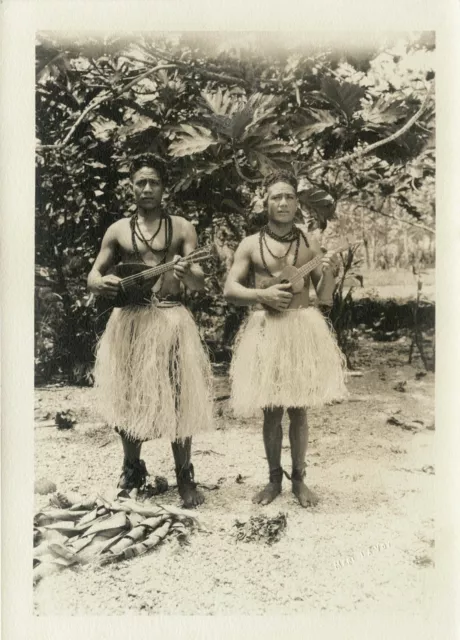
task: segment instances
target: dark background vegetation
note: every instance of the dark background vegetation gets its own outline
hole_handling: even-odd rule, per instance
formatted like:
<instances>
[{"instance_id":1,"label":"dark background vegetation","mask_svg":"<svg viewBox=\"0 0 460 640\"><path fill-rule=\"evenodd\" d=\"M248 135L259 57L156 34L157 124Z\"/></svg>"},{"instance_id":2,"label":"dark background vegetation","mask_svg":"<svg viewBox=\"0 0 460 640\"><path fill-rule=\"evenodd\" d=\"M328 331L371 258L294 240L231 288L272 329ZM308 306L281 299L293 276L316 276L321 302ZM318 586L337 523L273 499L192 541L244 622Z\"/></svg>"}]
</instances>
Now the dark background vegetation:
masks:
<instances>
[{"instance_id":1,"label":"dark background vegetation","mask_svg":"<svg viewBox=\"0 0 460 640\"><path fill-rule=\"evenodd\" d=\"M39 33L36 49L36 374L39 384L59 379L80 385L89 382L95 342L108 317L100 315L86 292L86 278L106 228L114 221L133 212L128 173L129 157L149 151L165 159L168 177L165 205L170 213L179 213L195 223L201 244L213 243L217 256L207 268L206 294L188 300L216 362L228 362L232 340L245 312L224 302L220 292L237 243L264 222L260 185L264 174L274 168L292 167L300 180L301 218L322 237L326 246L335 236L352 235L360 244L345 255L330 317L351 366L357 326L372 328L378 339L391 339L401 329L416 333L434 326L434 306L420 296L404 305L372 299L353 300L353 289L361 284L363 271L401 269L419 270L434 265L435 166L434 72L430 62L435 44L431 31L383 38L371 46L338 47L326 42L308 45L291 37L278 38L269 34L141 34L80 35L65 40L56 33Z\"/></svg>"}]
</instances>

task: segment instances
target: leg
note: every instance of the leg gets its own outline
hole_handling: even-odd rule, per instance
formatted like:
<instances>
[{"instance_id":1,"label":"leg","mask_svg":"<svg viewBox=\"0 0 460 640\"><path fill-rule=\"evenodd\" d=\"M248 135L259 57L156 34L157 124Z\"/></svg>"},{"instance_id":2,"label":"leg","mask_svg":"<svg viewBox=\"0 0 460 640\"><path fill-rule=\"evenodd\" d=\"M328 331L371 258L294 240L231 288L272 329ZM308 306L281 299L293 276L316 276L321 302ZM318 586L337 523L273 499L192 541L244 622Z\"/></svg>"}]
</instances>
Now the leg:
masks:
<instances>
[{"instance_id":1,"label":"leg","mask_svg":"<svg viewBox=\"0 0 460 640\"><path fill-rule=\"evenodd\" d=\"M292 490L302 507L306 507L318 504L318 497L304 484L305 470L305 461L308 443L308 427L306 409L300 407L288 408L288 413L290 420L290 426L289 433L292 461Z\"/></svg>"},{"instance_id":2,"label":"leg","mask_svg":"<svg viewBox=\"0 0 460 640\"><path fill-rule=\"evenodd\" d=\"M184 508L192 508L204 503L204 496L202 492L198 490L194 478L194 469L191 460L191 450L192 438L188 437L184 439L172 442L172 449L175 462L175 467L179 493L183 501Z\"/></svg>"},{"instance_id":3,"label":"leg","mask_svg":"<svg viewBox=\"0 0 460 640\"><path fill-rule=\"evenodd\" d=\"M129 437L123 429L116 429L121 438L123 448L124 456L122 471L118 485L120 489L128 491L134 488L140 489L145 484L148 473L144 461L140 457L142 442L138 440Z\"/></svg>"},{"instance_id":4,"label":"leg","mask_svg":"<svg viewBox=\"0 0 460 640\"><path fill-rule=\"evenodd\" d=\"M124 434L120 434L123 448L124 458L124 463L131 463L139 460L141 451L142 443L141 441L130 439Z\"/></svg>"},{"instance_id":5,"label":"leg","mask_svg":"<svg viewBox=\"0 0 460 640\"><path fill-rule=\"evenodd\" d=\"M191 460L191 451L192 437L187 437L183 439L177 439L171 443L175 464L175 469L179 494L183 502L184 508L193 508L203 503L205 499L203 493L197 489L197 485L194 481L194 470ZM178 344L176 343L171 352L170 357L169 373L171 384L174 390L175 398L175 405L176 413L179 415L181 394L180 371L178 353Z\"/></svg>"},{"instance_id":6,"label":"leg","mask_svg":"<svg viewBox=\"0 0 460 640\"><path fill-rule=\"evenodd\" d=\"M269 482L264 489L254 496L253 502L265 505L273 501L281 492L282 475L281 460L282 435L282 428L281 423L284 411L282 407L269 408L264 409L263 435L264 443L269 469Z\"/></svg>"}]
</instances>

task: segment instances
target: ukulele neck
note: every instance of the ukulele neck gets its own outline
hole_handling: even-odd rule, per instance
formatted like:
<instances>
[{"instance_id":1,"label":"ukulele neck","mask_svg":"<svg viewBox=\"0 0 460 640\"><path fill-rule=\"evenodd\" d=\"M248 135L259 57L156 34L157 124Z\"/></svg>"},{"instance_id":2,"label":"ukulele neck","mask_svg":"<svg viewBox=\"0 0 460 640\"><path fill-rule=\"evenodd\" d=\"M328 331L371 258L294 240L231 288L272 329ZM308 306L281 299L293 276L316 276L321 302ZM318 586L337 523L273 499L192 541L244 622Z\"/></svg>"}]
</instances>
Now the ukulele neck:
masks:
<instances>
[{"instance_id":1,"label":"ukulele neck","mask_svg":"<svg viewBox=\"0 0 460 640\"><path fill-rule=\"evenodd\" d=\"M298 272L295 277L295 280L303 278L316 268L316 267L320 265L322 261L322 256L317 256L298 269Z\"/></svg>"},{"instance_id":2,"label":"ukulele neck","mask_svg":"<svg viewBox=\"0 0 460 640\"><path fill-rule=\"evenodd\" d=\"M176 262L172 261L161 265L156 266L141 272L139 275L142 280L145 280L151 277L164 273L172 268L175 263Z\"/></svg>"},{"instance_id":3,"label":"ukulele neck","mask_svg":"<svg viewBox=\"0 0 460 640\"><path fill-rule=\"evenodd\" d=\"M317 255L317 256L301 267L299 268L294 280L297 280L304 277L316 268L322 264L323 255ZM349 243L343 243L335 248L332 252L329 252L329 255L334 255L349 248Z\"/></svg>"},{"instance_id":4,"label":"ukulele neck","mask_svg":"<svg viewBox=\"0 0 460 640\"><path fill-rule=\"evenodd\" d=\"M146 269L134 275L124 278L121 283L122 288L134 286L141 282L145 282L174 268L176 261L171 261L167 263ZM186 261L192 264L208 259L209 253L203 249L199 249L189 255L185 259Z\"/></svg>"}]
</instances>

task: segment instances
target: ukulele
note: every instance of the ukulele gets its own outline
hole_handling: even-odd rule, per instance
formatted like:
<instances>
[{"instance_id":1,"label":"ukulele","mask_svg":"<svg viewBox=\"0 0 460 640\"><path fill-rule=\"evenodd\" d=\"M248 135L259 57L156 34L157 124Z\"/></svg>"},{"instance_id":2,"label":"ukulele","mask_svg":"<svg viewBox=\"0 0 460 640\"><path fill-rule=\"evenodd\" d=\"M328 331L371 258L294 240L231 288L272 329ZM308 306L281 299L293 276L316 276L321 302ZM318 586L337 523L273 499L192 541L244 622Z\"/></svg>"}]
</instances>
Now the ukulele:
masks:
<instances>
[{"instance_id":1,"label":"ukulele","mask_svg":"<svg viewBox=\"0 0 460 640\"><path fill-rule=\"evenodd\" d=\"M321 265L324 254L317 256L299 268L289 265L284 268L278 276L268 278L262 281L260 287L264 289L277 284L284 284L289 283L291 287L290 291L293 295L288 308L295 309L300 308L301 304L297 294L301 293L304 288L304 278L317 267ZM331 256L346 250L350 247L349 241L344 241L332 250L326 252ZM262 304L263 308L274 313L282 313L268 305Z\"/></svg>"},{"instance_id":2,"label":"ukulele","mask_svg":"<svg viewBox=\"0 0 460 640\"><path fill-rule=\"evenodd\" d=\"M97 296L103 300L102 304L104 311L117 307L123 307L131 305L143 306L149 304L152 299L152 288L155 283L162 274L173 269L177 262L181 261L193 264L206 260L212 257L211 251L205 247L194 251L185 258L178 259L152 267L142 263L121 263L108 270L106 275L112 274L120 278L119 289L115 298L106 298Z\"/></svg>"}]
</instances>

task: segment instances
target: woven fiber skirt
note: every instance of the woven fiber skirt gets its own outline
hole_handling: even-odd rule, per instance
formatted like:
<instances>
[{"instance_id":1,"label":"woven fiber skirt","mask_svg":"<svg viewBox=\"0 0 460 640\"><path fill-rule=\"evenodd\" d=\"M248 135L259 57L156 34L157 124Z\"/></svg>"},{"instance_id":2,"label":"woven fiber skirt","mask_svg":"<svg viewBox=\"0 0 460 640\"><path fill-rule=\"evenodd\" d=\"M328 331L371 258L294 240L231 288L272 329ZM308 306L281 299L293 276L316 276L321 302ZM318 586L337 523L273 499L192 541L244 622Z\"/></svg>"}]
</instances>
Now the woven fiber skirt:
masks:
<instances>
[{"instance_id":1,"label":"woven fiber skirt","mask_svg":"<svg viewBox=\"0 0 460 640\"><path fill-rule=\"evenodd\" d=\"M193 319L187 309L179 305L164 308L153 306L143 307L127 307L113 310L106 329L97 346L94 374L95 382L94 393L99 412L108 425L122 429L131 437L142 440L167 436L172 442L212 428L212 375L210 362Z\"/></svg>"},{"instance_id":2,"label":"woven fiber skirt","mask_svg":"<svg viewBox=\"0 0 460 640\"><path fill-rule=\"evenodd\" d=\"M236 415L249 417L262 409L279 406L288 407L316 407L332 401L345 399L347 393L345 383L346 361L327 322L319 311L314 308L287 310L279 314L272 314L262 310L253 312L242 326L236 338L230 373L232 388L232 406Z\"/></svg>"}]
</instances>

